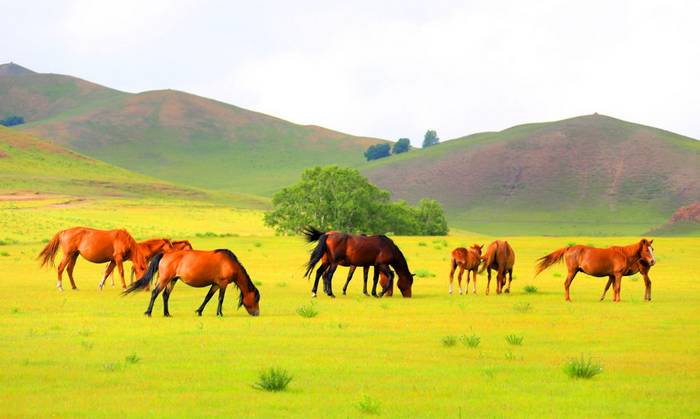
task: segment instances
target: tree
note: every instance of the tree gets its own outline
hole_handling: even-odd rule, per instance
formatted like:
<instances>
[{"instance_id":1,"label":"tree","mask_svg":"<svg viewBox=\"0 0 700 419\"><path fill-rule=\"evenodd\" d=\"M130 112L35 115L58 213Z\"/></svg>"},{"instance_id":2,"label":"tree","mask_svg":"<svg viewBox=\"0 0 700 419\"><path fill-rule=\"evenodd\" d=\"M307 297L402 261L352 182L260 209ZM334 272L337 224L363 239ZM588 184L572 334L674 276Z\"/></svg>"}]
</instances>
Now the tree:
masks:
<instances>
[{"instance_id":1,"label":"tree","mask_svg":"<svg viewBox=\"0 0 700 419\"><path fill-rule=\"evenodd\" d=\"M367 160L369 161L378 159L390 156L391 152L391 146L387 143L380 143L382 144L377 144L369 146L367 150L366 150L364 154Z\"/></svg>"},{"instance_id":2,"label":"tree","mask_svg":"<svg viewBox=\"0 0 700 419\"><path fill-rule=\"evenodd\" d=\"M22 124L25 122L23 117L18 116L14 115L9 115L4 118L5 119L0 120L0 125L4 126L9 127Z\"/></svg>"},{"instance_id":3,"label":"tree","mask_svg":"<svg viewBox=\"0 0 700 419\"><path fill-rule=\"evenodd\" d=\"M447 227L440 204L433 200L422 200L417 207L412 207L403 201L391 202L390 193L373 185L355 169L329 166L309 168L304 171L299 182L282 190L273 196L273 209L265 214L264 219L265 224L272 227L280 234L298 233L304 226L311 225L325 231L337 230L355 233L382 234L389 232L404 235L447 234Z\"/></svg>"},{"instance_id":4,"label":"tree","mask_svg":"<svg viewBox=\"0 0 700 419\"><path fill-rule=\"evenodd\" d=\"M427 130L424 136L423 147L424 148L438 144L440 140L435 130Z\"/></svg>"},{"instance_id":5,"label":"tree","mask_svg":"<svg viewBox=\"0 0 700 419\"><path fill-rule=\"evenodd\" d=\"M393 154L398 154L403 153L409 151L411 147L409 138L401 138L395 143L394 143L392 151Z\"/></svg>"}]
</instances>

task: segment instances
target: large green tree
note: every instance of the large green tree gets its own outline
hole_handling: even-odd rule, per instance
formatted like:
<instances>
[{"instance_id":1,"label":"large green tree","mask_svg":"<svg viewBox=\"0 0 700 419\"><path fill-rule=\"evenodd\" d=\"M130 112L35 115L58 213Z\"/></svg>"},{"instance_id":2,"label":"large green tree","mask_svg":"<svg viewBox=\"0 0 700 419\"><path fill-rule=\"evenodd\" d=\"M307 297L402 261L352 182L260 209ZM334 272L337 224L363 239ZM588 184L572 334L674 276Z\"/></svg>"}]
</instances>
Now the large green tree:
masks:
<instances>
[{"instance_id":1,"label":"large green tree","mask_svg":"<svg viewBox=\"0 0 700 419\"><path fill-rule=\"evenodd\" d=\"M382 190L373 185L355 169L328 166L305 169L299 182L280 191L273 198L273 209L265 214L264 222L279 233L286 234L299 232L304 226L311 225L325 231L334 230L358 233L381 234L389 232L405 235L441 235L447 233L447 225L440 204L432 200L422 200L415 208L402 201L392 202L388 191Z\"/></svg>"},{"instance_id":2,"label":"large green tree","mask_svg":"<svg viewBox=\"0 0 700 419\"><path fill-rule=\"evenodd\" d=\"M424 136L423 147L424 148L438 144L440 140L435 130L427 130Z\"/></svg>"},{"instance_id":3,"label":"large green tree","mask_svg":"<svg viewBox=\"0 0 700 419\"><path fill-rule=\"evenodd\" d=\"M410 140L407 138L401 138L393 145L392 149L392 153L394 154L398 154L406 152L407 152L411 149Z\"/></svg>"}]
</instances>

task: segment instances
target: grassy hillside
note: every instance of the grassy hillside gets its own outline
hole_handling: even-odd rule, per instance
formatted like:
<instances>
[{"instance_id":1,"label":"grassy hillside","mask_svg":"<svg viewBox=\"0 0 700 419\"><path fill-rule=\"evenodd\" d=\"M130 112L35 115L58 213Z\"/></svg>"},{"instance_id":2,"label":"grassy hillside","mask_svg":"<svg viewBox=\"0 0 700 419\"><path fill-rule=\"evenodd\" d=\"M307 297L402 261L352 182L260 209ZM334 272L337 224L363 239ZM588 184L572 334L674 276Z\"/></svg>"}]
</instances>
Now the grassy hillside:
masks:
<instances>
[{"instance_id":1,"label":"grassy hillside","mask_svg":"<svg viewBox=\"0 0 700 419\"><path fill-rule=\"evenodd\" d=\"M437 198L445 205L453 225L471 230L501 234L639 234L663 223L680 206L697 201L700 196L700 142L665 131L599 115L591 115L554 122L522 125L499 132L481 133L449 141L439 145L367 164L363 170L373 182L392 191L396 197L412 201L425 197Z\"/></svg>"},{"instance_id":2,"label":"grassy hillside","mask_svg":"<svg viewBox=\"0 0 700 419\"><path fill-rule=\"evenodd\" d=\"M0 78L0 115L12 114L24 117L27 123L20 128L78 152L137 172L182 184L211 189L268 195L293 182L304 168L318 164L360 165L364 160L363 152L370 145L385 141L378 139L352 136L316 126L304 126L220 102L173 90L151 91L138 94L124 93L68 76L9 71Z\"/></svg>"},{"instance_id":3,"label":"grassy hillside","mask_svg":"<svg viewBox=\"0 0 700 419\"><path fill-rule=\"evenodd\" d=\"M167 182L148 177L92 159L15 129L0 127L0 194L6 195L3 200L32 200L46 194L68 196L81 199L94 198L115 198L122 197L216 202L234 204L244 207L261 208L266 206L266 201L257 197L224 193L212 193L194 188L175 185Z\"/></svg>"}]
</instances>

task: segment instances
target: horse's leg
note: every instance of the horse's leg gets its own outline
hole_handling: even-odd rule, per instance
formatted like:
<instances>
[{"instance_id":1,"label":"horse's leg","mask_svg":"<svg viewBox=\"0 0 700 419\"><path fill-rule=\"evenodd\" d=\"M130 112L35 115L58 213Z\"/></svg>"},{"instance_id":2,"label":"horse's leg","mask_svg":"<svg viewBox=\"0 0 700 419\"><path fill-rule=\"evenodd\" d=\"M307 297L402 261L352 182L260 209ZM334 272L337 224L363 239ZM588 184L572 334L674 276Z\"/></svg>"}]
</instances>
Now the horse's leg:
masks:
<instances>
[{"instance_id":1,"label":"horse's leg","mask_svg":"<svg viewBox=\"0 0 700 419\"><path fill-rule=\"evenodd\" d=\"M343 288L343 295L346 295L346 291L349 284L354 274L356 267L354 266L350 266L348 276L345 284Z\"/></svg>"},{"instance_id":2,"label":"horse's leg","mask_svg":"<svg viewBox=\"0 0 700 419\"><path fill-rule=\"evenodd\" d=\"M648 275L648 272L642 272L645 284L645 301L651 301L651 281Z\"/></svg>"},{"instance_id":3,"label":"horse's leg","mask_svg":"<svg viewBox=\"0 0 700 419\"><path fill-rule=\"evenodd\" d=\"M449 293L451 296L453 289L454 274L456 269L456 265L454 261L454 259L452 259L450 272L449 277Z\"/></svg>"},{"instance_id":4,"label":"horse's leg","mask_svg":"<svg viewBox=\"0 0 700 419\"><path fill-rule=\"evenodd\" d=\"M336 270L338 265L334 264L330 266L330 267L326 272L324 279L324 290L327 295L332 298L336 298L332 291L332 278Z\"/></svg>"},{"instance_id":5,"label":"horse's leg","mask_svg":"<svg viewBox=\"0 0 700 419\"><path fill-rule=\"evenodd\" d=\"M329 265L327 264L321 264L317 270L316 269L316 274L314 284L312 290L312 296L314 299L317 295L317 290L320 277L322 276L326 269L328 269Z\"/></svg>"},{"instance_id":6,"label":"horse's leg","mask_svg":"<svg viewBox=\"0 0 700 419\"><path fill-rule=\"evenodd\" d=\"M476 269L469 270L467 274L469 278L469 274L472 273L473 275L472 282L473 294L477 295L476 294L476 281L478 268ZM465 294L468 294L468 286L465 290Z\"/></svg>"},{"instance_id":7,"label":"horse's leg","mask_svg":"<svg viewBox=\"0 0 700 419\"><path fill-rule=\"evenodd\" d=\"M621 284L622 274L620 273L615 273L614 294L615 294L614 301L616 302L620 302L621 300Z\"/></svg>"},{"instance_id":8,"label":"horse's leg","mask_svg":"<svg viewBox=\"0 0 700 419\"><path fill-rule=\"evenodd\" d=\"M512 269L511 269L507 271L508 275L508 285L505 291L503 292L507 293L510 293L510 289L512 281ZM505 274L504 276L504 282L505 280Z\"/></svg>"},{"instance_id":9,"label":"horse's leg","mask_svg":"<svg viewBox=\"0 0 700 419\"><path fill-rule=\"evenodd\" d=\"M116 265L114 261L112 259L108 265L106 269L102 279L98 285L98 290L102 290L106 281L107 277L109 277L113 270ZM114 282L112 278L112 283Z\"/></svg>"},{"instance_id":10,"label":"horse's leg","mask_svg":"<svg viewBox=\"0 0 700 419\"><path fill-rule=\"evenodd\" d=\"M79 254L77 251L76 253L72 255L67 265L67 266L66 270L73 290L77 290L77 287L74 281L73 274L73 270L75 266Z\"/></svg>"},{"instance_id":11,"label":"horse's leg","mask_svg":"<svg viewBox=\"0 0 700 419\"><path fill-rule=\"evenodd\" d=\"M70 259L70 255L68 254L64 254L62 259L57 268L57 286L56 286L59 291L63 291L62 284L62 275L63 271L68 263Z\"/></svg>"},{"instance_id":12,"label":"horse's leg","mask_svg":"<svg viewBox=\"0 0 700 419\"><path fill-rule=\"evenodd\" d=\"M154 285L154 288L151 294L151 296L149 304L147 310L143 313L149 317L151 317L152 311L154 304L155 301L157 297L163 288L161 288L161 284L164 281L160 280Z\"/></svg>"},{"instance_id":13,"label":"horse's leg","mask_svg":"<svg viewBox=\"0 0 700 419\"><path fill-rule=\"evenodd\" d=\"M571 302L569 289L572 282L574 278L578 271L579 270L572 270L574 271L569 271L569 272L565 281L565 289L566 301Z\"/></svg>"},{"instance_id":14,"label":"horse's leg","mask_svg":"<svg viewBox=\"0 0 700 419\"><path fill-rule=\"evenodd\" d=\"M608 281L600 298L600 301L603 301L608 290L613 283L614 281L614 275L610 275L608 278Z\"/></svg>"},{"instance_id":15,"label":"horse's leg","mask_svg":"<svg viewBox=\"0 0 700 419\"><path fill-rule=\"evenodd\" d=\"M167 285L163 291L162 295L164 308L164 317L171 317L168 307L169 297L175 284L177 280L177 278L175 278Z\"/></svg>"},{"instance_id":16,"label":"horse's leg","mask_svg":"<svg viewBox=\"0 0 700 419\"><path fill-rule=\"evenodd\" d=\"M368 274L369 270L369 266L365 266L364 268L363 266L363 294L367 296L369 295L369 294L367 290Z\"/></svg>"},{"instance_id":17,"label":"horse's leg","mask_svg":"<svg viewBox=\"0 0 700 419\"><path fill-rule=\"evenodd\" d=\"M126 289L125 277L124 276L123 262L121 258L120 257L116 259L116 261L117 267L119 272L121 281L122 289ZM114 282L112 279L112 287L114 287Z\"/></svg>"},{"instance_id":18,"label":"horse's leg","mask_svg":"<svg viewBox=\"0 0 700 419\"><path fill-rule=\"evenodd\" d=\"M132 265L130 272L130 285L133 284L134 280L135 273L135 269Z\"/></svg>"},{"instance_id":19,"label":"horse's leg","mask_svg":"<svg viewBox=\"0 0 700 419\"><path fill-rule=\"evenodd\" d=\"M378 283L380 270L379 269L379 265L375 265L373 280L373 284L371 296L377 297L376 289Z\"/></svg>"},{"instance_id":20,"label":"horse's leg","mask_svg":"<svg viewBox=\"0 0 700 419\"><path fill-rule=\"evenodd\" d=\"M379 297L383 297L386 292L393 287L393 272L385 265L379 265L379 268L380 272L386 275L388 279L388 282L386 286L382 288L382 290L379 295Z\"/></svg>"},{"instance_id":21,"label":"horse's leg","mask_svg":"<svg viewBox=\"0 0 700 419\"><path fill-rule=\"evenodd\" d=\"M490 286L491 276L491 269L489 268L487 268L487 282L486 295L489 295Z\"/></svg>"},{"instance_id":22,"label":"horse's leg","mask_svg":"<svg viewBox=\"0 0 700 419\"><path fill-rule=\"evenodd\" d=\"M459 269L458 278L459 294L462 295L462 288L461 284L464 271L464 266L460 264ZM468 277L467 279L467 289L468 287Z\"/></svg>"},{"instance_id":23,"label":"horse's leg","mask_svg":"<svg viewBox=\"0 0 700 419\"><path fill-rule=\"evenodd\" d=\"M217 312L217 316L223 316L222 308L227 285L226 283L221 287L219 289L219 298Z\"/></svg>"},{"instance_id":24,"label":"horse's leg","mask_svg":"<svg viewBox=\"0 0 700 419\"><path fill-rule=\"evenodd\" d=\"M196 311L197 315L201 317L204 309L215 292L218 288L218 285L214 284L212 284L205 298L200 306Z\"/></svg>"}]
</instances>

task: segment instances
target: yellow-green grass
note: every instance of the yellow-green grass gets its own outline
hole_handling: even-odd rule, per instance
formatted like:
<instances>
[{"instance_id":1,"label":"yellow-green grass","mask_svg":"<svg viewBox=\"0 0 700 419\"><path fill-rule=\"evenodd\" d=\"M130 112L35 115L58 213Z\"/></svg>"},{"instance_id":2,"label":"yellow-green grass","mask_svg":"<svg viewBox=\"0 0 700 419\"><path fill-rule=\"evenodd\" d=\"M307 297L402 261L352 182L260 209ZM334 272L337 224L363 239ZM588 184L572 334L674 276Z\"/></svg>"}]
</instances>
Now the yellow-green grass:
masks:
<instances>
[{"instance_id":1,"label":"yellow-green grass","mask_svg":"<svg viewBox=\"0 0 700 419\"><path fill-rule=\"evenodd\" d=\"M109 213L122 217L141 237L204 231L241 234L237 237L189 237L197 248L232 248L261 289L261 316L255 319L236 309L237 291L229 288L222 318L216 318L214 298L200 319L193 314L206 292L177 283L170 300L171 318L162 318L162 299L157 300L153 318L144 318L148 293L121 297L118 289L96 290L103 267L79 260L74 274L80 291L55 291L55 271L39 269L34 258L43 245L38 241L72 221L63 209L45 209L15 220L27 233L22 243L0 246L0 388L0 410L3 416L160 417L222 416L249 417L361 417L360 406L366 395L380 402L379 413L386 417L623 416L644 417L700 415L700 287L694 266L700 246L700 238L659 238L654 241L658 264L652 270L653 302L643 302L643 281L638 278L624 278L621 304L597 301L605 280L579 274L572 287L572 303L563 302L563 267L557 266L532 279L534 259L570 242L598 245L633 242L639 237L593 238L507 237L517 254L512 294L484 296L485 275L478 276L478 296L448 295L449 253L455 246L486 242L492 238L462 232L445 238L395 237L413 271L424 270L436 275L415 279L413 299L363 297L359 271L345 296L332 300L322 295L314 301L318 316L306 319L295 313L300 306L309 304L311 283L301 277L309 247L298 237L277 237L260 227L259 214L210 209L190 216L187 208L132 208L117 204L100 210L75 207L76 219L101 226ZM279 366L295 376L286 392L268 393L253 388L260 371ZM583 355L603 364L604 372L590 380L574 380L563 372L566 360ZM475 349L461 343L443 347L444 336L478 335L481 341ZM333 287L339 295L347 270L338 269ZM511 333L524 336L523 346L511 346L504 338ZM526 295L522 289L527 284L537 285L538 293ZM520 304L529 304L529 310L518 309ZM249 235L259 226L260 235Z\"/></svg>"}]
</instances>

